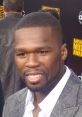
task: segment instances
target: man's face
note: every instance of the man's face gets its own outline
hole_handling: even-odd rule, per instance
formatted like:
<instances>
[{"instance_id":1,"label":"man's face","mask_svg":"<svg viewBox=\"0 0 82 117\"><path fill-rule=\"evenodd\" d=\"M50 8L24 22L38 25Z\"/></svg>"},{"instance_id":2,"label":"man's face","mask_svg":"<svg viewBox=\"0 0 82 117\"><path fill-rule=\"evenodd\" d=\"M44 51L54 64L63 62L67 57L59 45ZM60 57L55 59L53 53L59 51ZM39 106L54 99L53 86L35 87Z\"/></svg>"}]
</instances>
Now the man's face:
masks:
<instances>
[{"instance_id":1,"label":"man's face","mask_svg":"<svg viewBox=\"0 0 82 117\"><path fill-rule=\"evenodd\" d=\"M66 53L66 49L65 45L63 45L59 44L57 40L58 37L55 31L54 34L52 30L50 27L30 27L28 28L22 28L16 31L15 34L15 60L19 71L28 88L29 88L33 91L39 91L43 89L44 88L48 87L48 85L57 79L59 76L63 71L63 64L65 57L64 57Z\"/></svg>"}]
</instances>

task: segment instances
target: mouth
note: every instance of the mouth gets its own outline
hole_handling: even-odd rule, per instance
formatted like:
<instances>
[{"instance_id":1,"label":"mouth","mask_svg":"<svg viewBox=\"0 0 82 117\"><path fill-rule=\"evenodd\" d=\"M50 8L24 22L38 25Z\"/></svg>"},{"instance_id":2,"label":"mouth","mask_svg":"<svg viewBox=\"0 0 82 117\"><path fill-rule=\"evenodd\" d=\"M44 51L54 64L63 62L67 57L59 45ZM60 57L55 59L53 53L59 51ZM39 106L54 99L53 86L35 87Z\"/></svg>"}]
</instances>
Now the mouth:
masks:
<instances>
[{"instance_id":1,"label":"mouth","mask_svg":"<svg viewBox=\"0 0 82 117\"><path fill-rule=\"evenodd\" d=\"M43 76L42 74L33 74L35 75L31 74L29 75L27 75L26 78L29 82L30 83L34 84L40 82L42 80Z\"/></svg>"},{"instance_id":2,"label":"mouth","mask_svg":"<svg viewBox=\"0 0 82 117\"><path fill-rule=\"evenodd\" d=\"M31 73L26 73L24 74L25 80L25 81L30 83L33 84L39 83L44 77L44 73L38 72L29 72Z\"/></svg>"},{"instance_id":3,"label":"mouth","mask_svg":"<svg viewBox=\"0 0 82 117\"><path fill-rule=\"evenodd\" d=\"M26 84L34 85L39 84L43 82L45 81L43 80L46 80L48 75L49 74L45 71L41 69L37 69L33 70L29 69L31 70L27 69L29 70L25 70L23 74L25 82L26 82Z\"/></svg>"}]
</instances>

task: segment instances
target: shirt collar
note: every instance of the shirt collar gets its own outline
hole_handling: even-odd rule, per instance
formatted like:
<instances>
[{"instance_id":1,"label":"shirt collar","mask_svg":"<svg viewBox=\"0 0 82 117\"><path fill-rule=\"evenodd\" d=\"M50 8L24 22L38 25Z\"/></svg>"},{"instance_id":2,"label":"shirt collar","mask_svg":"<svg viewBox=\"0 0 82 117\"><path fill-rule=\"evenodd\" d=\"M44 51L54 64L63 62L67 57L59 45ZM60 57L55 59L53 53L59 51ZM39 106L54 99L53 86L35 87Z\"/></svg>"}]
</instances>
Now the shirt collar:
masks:
<instances>
[{"instance_id":1,"label":"shirt collar","mask_svg":"<svg viewBox=\"0 0 82 117\"><path fill-rule=\"evenodd\" d=\"M66 66L66 71L65 73L57 85L55 86L55 88L52 90L42 102L39 104L40 109L46 111L46 110L48 111L54 108L53 108L57 101L63 89L65 86L68 80L71 73L71 71L69 70L69 68ZM49 107L48 109L47 107ZM46 109L47 108L47 109Z\"/></svg>"}]
</instances>

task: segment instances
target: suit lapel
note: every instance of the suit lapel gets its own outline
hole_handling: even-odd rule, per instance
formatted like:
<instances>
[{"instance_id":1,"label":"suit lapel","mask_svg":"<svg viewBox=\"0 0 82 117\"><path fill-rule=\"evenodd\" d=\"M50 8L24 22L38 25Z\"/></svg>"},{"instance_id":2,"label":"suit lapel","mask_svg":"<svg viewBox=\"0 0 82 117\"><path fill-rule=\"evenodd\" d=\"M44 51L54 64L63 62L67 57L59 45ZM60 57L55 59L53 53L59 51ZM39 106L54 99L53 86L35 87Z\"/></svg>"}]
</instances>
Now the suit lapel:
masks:
<instances>
[{"instance_id":1,"label":"suit lapel","mask_svg":"<svg viewBox=\"0 0 82 117\"><path fill-rule=\"evenodd\" d=\"M77 104L77 100L79 85L80 83L78 82L80 82L76 76L72 73L67 83L60 96L52 112L50 117L74 117L74 116L78 109Z\"/></svg>"},{"instance_id":2,"label":"suit lapel","mask_svg":"<svg viewBox=\"0 0 82 117\"><path fill-rule=\"evenodd\" d=\"M27 92L27 88L25 88L23 92L21 94L17 99L16 103L16 107L14 111L14 117L23 117L24 112L25 108L25 104Z\"/></svg>"}]
</instances>

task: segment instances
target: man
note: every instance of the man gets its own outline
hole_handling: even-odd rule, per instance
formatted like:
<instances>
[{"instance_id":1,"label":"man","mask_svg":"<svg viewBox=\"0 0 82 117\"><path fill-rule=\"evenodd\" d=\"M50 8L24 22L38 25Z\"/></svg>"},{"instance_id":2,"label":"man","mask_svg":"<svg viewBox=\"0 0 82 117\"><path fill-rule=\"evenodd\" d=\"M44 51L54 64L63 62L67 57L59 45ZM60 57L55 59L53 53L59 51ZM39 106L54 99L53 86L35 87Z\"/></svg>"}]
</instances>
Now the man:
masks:
<instances>
[{"instance_id":1,"label":"man","mask_svg":"<svg viewBox=\"0 0 82 117\"><path fill-rule=\"evenodd\" d=\"M4 95L5 99L12 94L18 90L21 89L21 85L20 87L21 84L19 78L16 77L19 77L17 71L16 73L16 68L14 64L12 45L12 39L11 37L13 28L16 24L22 17L23 3L25 1L21 0L3 0L4 11L5 13L5 17L4 19L0 21L0 77L2 84Z\"/></svg>"},{"instance_id":2,"label":"man","mask_svg":"<svg viewBox=\"0 0 82 117\"><path fill-rule=\"evenodd\" d=\"M17 67L19 70L20 75L21 73L21 78L25 81L27 88L24 89L9 97L5 104L3 113L3 117L81 117L82 115L82 102L81 97L82 99L81 81L77 77L68 67L64 65L64 60L66 59L67 55L67 50L66 45L63 41L62 32L61 26L59 20L54 17L56 16L54 16L48 12L44 12L38 11L40 12L34 12L27 15L23 18L21 20L17 25L15 28L14 35L14 41L13 39L14 45L15 59Z\"/></svg>"}]
</instances>

